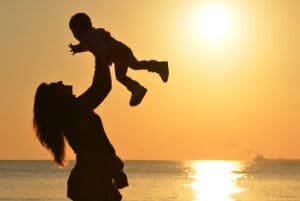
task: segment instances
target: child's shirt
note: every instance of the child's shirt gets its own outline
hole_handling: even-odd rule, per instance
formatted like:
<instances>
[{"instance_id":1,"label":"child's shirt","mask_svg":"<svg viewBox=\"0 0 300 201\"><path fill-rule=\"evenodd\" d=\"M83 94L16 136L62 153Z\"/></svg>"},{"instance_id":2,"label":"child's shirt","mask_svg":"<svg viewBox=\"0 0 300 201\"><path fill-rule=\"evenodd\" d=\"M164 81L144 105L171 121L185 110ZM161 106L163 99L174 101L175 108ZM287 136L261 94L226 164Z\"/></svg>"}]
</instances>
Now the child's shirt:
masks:
<instances>
[{"instance_id":1,"label":"child's shirt","mask_svg":"<svg viewBox=\"0 0 300 201\"><path fill-rule=\"evenodd\" d=\"M80 46L81 51L88 51L92 52L94 56L109 65L118 60L122 60L123 57L126 57L126 55L132 54L130 48L126 46L126 45L112 37L109 32L102 28L89 28L83 35L80 41L79 47Z\"/></svg>"},{"instance_id":2,"label":"child's shirt","mask_svg":"<svg viewBox=\"0 0 300 201\"><path fill-rule=\"evenodd\" d=\"M92 52L93 55L97 58L103 60L101 61L106 61L107 57L107 49L105 41L105 30L100 28L101 29L90 28L84 33L80 41L80 43L79 45L81 46L82 50L86 50Z\"/></svg>"}]
</instances>

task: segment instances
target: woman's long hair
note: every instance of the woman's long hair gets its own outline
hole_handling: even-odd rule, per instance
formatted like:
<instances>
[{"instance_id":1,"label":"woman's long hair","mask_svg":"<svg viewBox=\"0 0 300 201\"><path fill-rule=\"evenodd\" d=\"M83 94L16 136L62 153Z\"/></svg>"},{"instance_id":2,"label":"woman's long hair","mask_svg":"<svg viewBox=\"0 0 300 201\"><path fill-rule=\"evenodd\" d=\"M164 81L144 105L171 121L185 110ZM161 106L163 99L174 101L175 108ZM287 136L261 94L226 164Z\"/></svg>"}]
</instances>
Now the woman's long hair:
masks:
<instances>
[{"instance_id":1,"label":"woman's long hair","mask_svg":"<svg viewBox=\"0 0 300 201\"><path fill-rule=\"evenodd\" d=\"M49 150L54 158L54 162L59 166L63 167L65 160L65 142L64 135L62 131L62 116L61 118L62 110L62 102L55 92L55 87L50 84L43 83L39 85L36 91L34 103L34 111L33 124L35 131L36 135L40 142L45 148Z\"/></svg>"}]
</instances>

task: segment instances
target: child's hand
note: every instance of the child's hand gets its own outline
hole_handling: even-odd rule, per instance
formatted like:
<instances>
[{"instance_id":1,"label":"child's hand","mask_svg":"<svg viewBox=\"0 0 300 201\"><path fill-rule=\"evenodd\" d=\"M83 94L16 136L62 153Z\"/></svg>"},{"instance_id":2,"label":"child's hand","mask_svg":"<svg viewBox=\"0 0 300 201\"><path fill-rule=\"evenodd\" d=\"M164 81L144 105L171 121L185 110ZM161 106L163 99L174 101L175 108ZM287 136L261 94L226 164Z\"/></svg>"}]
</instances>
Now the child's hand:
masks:
<instances>
[{"instance_id":1,"label":"child's hand","mask_svg":"<svg viewBox=\"0 0 300 201\"><path fill-rule=\"evenodd\" d=\"M69 50L72 54L73 56L76 52L77 54L76 47L77 46L75 46L71 43L67 46L71 49Z\"/></svg>"},{"instance_id":2,"label":"child's hand","mask_svg":"<svg viewBox=\"0 0 300 201\"><path fill-rule=\"evenodd\" d=\"M80 43L76 45L74 45L71 43L67 46L70 48L70 52L74 55L74 54L86 51L87 49L81 44Z\"/></svg>"}]
</instances>

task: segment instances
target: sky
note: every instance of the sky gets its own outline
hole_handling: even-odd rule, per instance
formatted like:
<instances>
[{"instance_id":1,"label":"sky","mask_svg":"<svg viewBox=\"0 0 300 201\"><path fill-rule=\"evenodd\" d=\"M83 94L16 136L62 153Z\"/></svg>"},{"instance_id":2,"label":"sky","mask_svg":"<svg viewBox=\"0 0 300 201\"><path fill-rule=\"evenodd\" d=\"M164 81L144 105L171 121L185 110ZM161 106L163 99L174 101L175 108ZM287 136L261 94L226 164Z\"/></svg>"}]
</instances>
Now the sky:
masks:
<instances>
[{"instance_id":1,"label":"sky","mask_svg":"<svg viewBox=\"0 0 300 201\"><path fill-rule=\"evenodd\" d=\"M71 56L67 44L77 42L73 37L68 27L69 17L78 12L86 12L91 17L94 27L102 27L111 32L112 36L128 45L138 59L155 59L169 62L170 75L168 83L163 83L156 74L145 71L129 70L128 75L144 85L149 90L141 104L136 107L129 107L130 92L115 79L113 66L111 69L113 84L112 91L96 111L102 118L105 130L118 155L125 159L191 160L198 159L226 159L249 160L260 154L272 158L300 158L300 93L300 0L229 0L225 1L185 0L156 0L150 1L128 0L93 1L89 0L58 1L48 0L39 1L33 0L20 1L14 0L1 0L0 5L1 43L0 56L0 88L2 95L0 101L0 159L51 159L50 155L39 143L34 134L32 125L33 109L33 100L36 88L42 82L53 82L61 80L66 84L72 84L74 95L79 95L91 85L94 68L94 58L89 52ZM73 159L72 149L68 148L66 157Z\"/></svg>"}]
</instances>

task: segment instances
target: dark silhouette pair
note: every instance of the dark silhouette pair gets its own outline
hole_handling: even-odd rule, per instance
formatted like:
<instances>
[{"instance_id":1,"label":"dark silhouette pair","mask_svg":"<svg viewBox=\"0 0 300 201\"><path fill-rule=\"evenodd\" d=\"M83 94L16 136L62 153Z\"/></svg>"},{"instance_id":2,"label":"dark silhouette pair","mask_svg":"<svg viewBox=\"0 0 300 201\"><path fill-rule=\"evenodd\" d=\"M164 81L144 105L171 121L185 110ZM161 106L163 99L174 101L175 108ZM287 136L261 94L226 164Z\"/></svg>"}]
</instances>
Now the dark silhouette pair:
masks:
<instances>
[{"instance_id":1,"label":"dark silhouette pair","mask_svg":"<svg viewBox=\"0 0 300 201\"><path fill-rule=\"evenodd\" d=\"M128 66L138 69L147 69L150 71L157 72L166 83L168 77L168 69L167 62L149 61L138 61L133 55L131 50L125 45L111 37L110 34L103 29L96 29L91 26L91 22L87 15L80 13L73 16L70 22L70 26L74 35L80 42L78 45L70 45L71 51L74 53L90 50L96 57L96 62L94 76L92 84L84 93L77 97L73 95L72 86L66 85L61 81L48 84L44 83L40 84L36 91L34 102L34 116L33 121L36 134L41 144L50 151L56 164L60 166L65 166L65 142L69 144L76 155L76 163L69 176L67 193L68 197L75 201L120 201L122 197L118 189L128 186L127 177L123 170L124 165L109 140L104 129L101 119L93 110L99 106L111 90L111 76L109 66L112 62L115 63L115 68L117 79L123 83L133 94L129 105L138 105L146 93L146 89L130 78L126 76Z\"/></svg>"}]
</instances>

